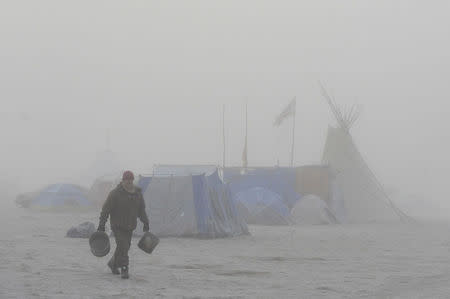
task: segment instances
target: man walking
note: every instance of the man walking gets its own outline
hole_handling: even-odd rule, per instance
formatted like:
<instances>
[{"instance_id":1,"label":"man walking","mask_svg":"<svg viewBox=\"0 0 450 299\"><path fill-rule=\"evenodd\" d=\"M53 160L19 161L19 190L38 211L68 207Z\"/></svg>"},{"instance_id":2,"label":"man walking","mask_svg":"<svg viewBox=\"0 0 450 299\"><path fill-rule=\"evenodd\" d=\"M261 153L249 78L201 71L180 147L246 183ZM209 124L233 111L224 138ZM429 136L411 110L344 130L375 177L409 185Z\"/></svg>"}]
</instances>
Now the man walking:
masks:
<instances>
[{"instance_id":1,"label":"man walking","mask_svg":"<svg viewBox=\"0 0 450 299\"><path fill-rule=\"evenodd\" d=\"M129 260L128 253L131 243L132 233L136 227L138 217L144 223L143 232L149 231L149 221L145 209L145 204L141 189L133 185L134 176L131 171L124 171L121 183L113 190L109 194L102 208L99 222L98 231L105 231L105 225L110 214L110 225L115 237L116 245L116 249L113 256L108 263L108 265L113 274L121 274L121 277L125 279L129 278L128 270Z\"/></svg>"}]
</instances>

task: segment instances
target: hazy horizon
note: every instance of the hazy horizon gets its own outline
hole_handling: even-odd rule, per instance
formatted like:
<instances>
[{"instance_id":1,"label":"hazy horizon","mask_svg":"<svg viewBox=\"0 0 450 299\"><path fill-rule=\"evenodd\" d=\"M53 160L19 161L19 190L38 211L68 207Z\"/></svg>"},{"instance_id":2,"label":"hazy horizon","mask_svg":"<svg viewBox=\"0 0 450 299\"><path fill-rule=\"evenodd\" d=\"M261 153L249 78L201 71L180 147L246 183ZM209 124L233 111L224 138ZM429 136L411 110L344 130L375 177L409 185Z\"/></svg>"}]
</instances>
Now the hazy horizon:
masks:
<instances>
[{"instance_id":1,"label":"hazy horizon","mask_svg":"<svg viewBox=\"0 0 450 299\"><path fill-rule=\"evenodd\" d=\"M273 128L273 120L295 95L297 102L295 165L320 162L327 126L336 124L320 93L317 81L323 81L341 105L360 104L364 111L352 130L355 141L371 166L386 186L397 188L403 193L428 195L444 206L450 207L445 201L446 174L450 169L450 162L446 155L450 148L447 116L449 109L450 25L446 13L450 7L449 2L393 1L364 2L347 1L274 1L102 2L15 1L1 4L0 17L1 104L0 129L4 144L1 151L2 177L7 181L14 180L27 187L65 179L74 179L88 169L98 152L105 150L108 129L111 150L116 153L124 168L141 172L150 171L154 163L197 164L222 164L222 105L226 105L226 149L227 165L240 165L244 140L244 109L247 101L249 122L248 157L250 165L288 165L290 146L290 119L279 128Z\"/></svg>"}]
</instances>

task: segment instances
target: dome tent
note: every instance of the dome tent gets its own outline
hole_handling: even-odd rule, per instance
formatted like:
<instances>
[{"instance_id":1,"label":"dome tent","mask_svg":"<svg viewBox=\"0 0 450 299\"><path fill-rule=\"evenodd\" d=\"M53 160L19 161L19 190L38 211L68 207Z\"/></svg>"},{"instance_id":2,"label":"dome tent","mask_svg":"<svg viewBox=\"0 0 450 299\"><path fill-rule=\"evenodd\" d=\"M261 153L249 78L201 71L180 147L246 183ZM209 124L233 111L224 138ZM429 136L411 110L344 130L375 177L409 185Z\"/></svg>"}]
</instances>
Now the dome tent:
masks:
<instances>
[{"instance_id":1,"label":"dome tent","mask_svg":"<svg viewBox=\"0 0 450 299\"><path fill-rule=\"evenodd\" d=\"M60 183L50 185L38 192L30 199L29 206L33 208L37 208L50 209L54 208L75 207L87 207L91 206L91 202L87 199L87 191L83 188L79 186L72 184Z\"/></svg>"},{"instance_id":2,"label":"dome tent","mask_svg":"<svg viewBox=\"0 0 450 299\"><path fill-rule=\"evenodd\" d=\"M236 203L240 213L244 218L248 224L273 225L290 225L290 208L297 202L301 196L295 189L295 169L291 168L282 168L276 167L274 168L259 168L249 169L246 174L241 174L239 170L231 168L224 170L224 176L229 183L231 191L231 196Z\"/></svg>"},{"instance_id":3,"label":"dome tent","mask_svg":"<svg viewBox=\"0 0 450 299\"><path fill-rule=\"evenodd\" d=\"M306 195L301 198L294 206L290 212L290 216L293 224L302 225L310 225L331 224L335 224L339 222L336 217L332 211L328 206L326 202L319 197L315 195Z\"/></svg>"},{"instance_id":4,"label":"dome tent","mask_svg":"<svg viewBox=\"0 0 450 299\"><path fill-rule=\"evenodd\" d=\"M240 212L249 224L276 225L286 225L290 224L289 215L289 209L282 199L280 195L266 188L260 187L253 187L238 192L234 195L234 199L237 203Z\"/></svg>"}]
</instances>

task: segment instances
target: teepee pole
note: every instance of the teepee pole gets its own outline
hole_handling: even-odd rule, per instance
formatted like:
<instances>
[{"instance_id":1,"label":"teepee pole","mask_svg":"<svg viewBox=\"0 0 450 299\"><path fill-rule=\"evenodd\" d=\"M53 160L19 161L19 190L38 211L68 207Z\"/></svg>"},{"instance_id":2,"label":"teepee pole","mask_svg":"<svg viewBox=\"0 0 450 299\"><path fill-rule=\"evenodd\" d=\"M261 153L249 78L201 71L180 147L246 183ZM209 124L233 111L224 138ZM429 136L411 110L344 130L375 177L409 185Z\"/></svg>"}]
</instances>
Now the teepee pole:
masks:
<instances>
[{"instance_id":1,"label":"teepee pole","mask_svg":"<svg viewBox=\"0 0 450 299\"><path fill-rule=\"evenodd\" d=\"M342 113L342 111L336 104L333 97L329 95L324 87L320 81L319 84L322 92L322 96L323 96L329 105L331 110L335 117L341 129L346 133L350 135L349 131L352 126L359 117L361 112L360 107L351 107L349 111ZM369 166L361 153L354 143L355 142L351 139L352 146L356 153L356 157L359 161L363 168L369 174L369 178L375 185L381 193L384 198L383 202L392 208L394 212L399 218L403 222L410 221L410 222L414 221L412 218L398 208L391 199L385 190L382 184L374 172Z\"/></svg>"}]
</instances>

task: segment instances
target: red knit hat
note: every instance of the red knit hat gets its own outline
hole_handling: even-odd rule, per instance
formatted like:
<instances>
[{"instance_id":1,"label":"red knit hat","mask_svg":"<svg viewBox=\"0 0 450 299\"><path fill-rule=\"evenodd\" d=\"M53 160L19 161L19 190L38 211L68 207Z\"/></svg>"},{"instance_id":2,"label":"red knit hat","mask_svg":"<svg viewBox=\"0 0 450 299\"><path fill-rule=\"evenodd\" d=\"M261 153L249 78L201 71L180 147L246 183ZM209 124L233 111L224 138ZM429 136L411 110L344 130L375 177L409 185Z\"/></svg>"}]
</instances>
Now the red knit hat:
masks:
<instances>
[{"instance_id":1,"label":"red knit hat","mask_svg":"<svg viewBox=\"0 0 450 299\"><path fill-rule=\"evenodd\" d=\"M132 172L128 170L124 172L123 175L122 180L134 180L134 176L133 172Z\"/></svg>"}]
</instances>

